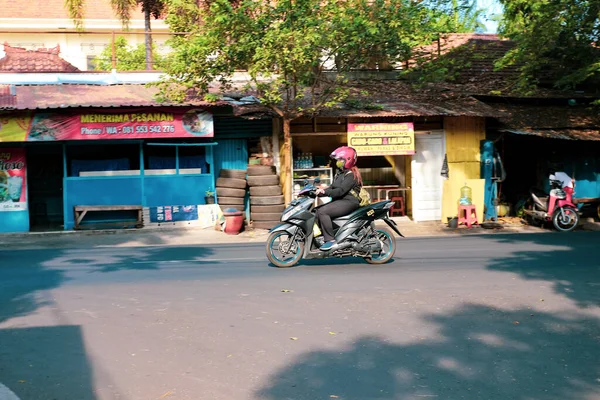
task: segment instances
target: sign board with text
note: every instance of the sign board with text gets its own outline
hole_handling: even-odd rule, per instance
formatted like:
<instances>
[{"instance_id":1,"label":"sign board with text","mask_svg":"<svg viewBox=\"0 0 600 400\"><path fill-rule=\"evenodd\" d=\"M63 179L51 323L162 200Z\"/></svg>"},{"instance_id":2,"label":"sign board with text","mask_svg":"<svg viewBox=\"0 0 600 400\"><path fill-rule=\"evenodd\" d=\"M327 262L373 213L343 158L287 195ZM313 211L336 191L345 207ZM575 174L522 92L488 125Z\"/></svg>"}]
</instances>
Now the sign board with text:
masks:
<instances>
[{"instance_id":1,"label":"sign board with text","mask_svg":"<svg viewBox=\"0 0 600 400\"><path fill-rule=\"evenodd\" d=\"M0 212L9 211L23 211L27 210L27 186L26 165L25 148L0 148Z\"/></svg>"},{"instance_id":2,"label":"sign board with text","mask_svg":"<svg viewBox=\"0 0 600 400\"><path fill-rule=\"evenodd\" d=\"M347 135L348 146L353 147L357 152L358 156L376 156L399 155L411 155L415 153L414 138L414 127L413 123L349 123Z\"/></svg>"},{"instance_id":3,"label":"sign board with text","mask_svg":"<svg viewBox=\"0 0 600 400\"><path fill-rule=\"evenodd\" d=\"M75 113L66 111L62 113L52 112L36 112L27 116L8 116L0 117L0 142L23 142L77 140L150 139L208 137L214 137L213 115L209 112L198 108L183 110L177 110L157 108L147 108L132 110L109 110L93 111L86 113ZM2 120L6 123L1 124Z\"/></svg>"}]
</instances>

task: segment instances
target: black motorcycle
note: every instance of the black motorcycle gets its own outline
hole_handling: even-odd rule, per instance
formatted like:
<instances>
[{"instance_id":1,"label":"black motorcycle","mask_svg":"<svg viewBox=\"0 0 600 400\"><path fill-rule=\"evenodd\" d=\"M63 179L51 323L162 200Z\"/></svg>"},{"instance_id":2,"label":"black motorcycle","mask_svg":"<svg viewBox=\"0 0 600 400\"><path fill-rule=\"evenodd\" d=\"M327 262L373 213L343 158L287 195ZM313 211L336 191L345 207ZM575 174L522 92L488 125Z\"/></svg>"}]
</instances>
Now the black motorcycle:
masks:
<instances>
[{"instance_id":1,"label":"black motorcycle","mask_svg":"<svg viewBox=\"0 0 600 400\"><path fill-rule=\"evenodd\" d=\"M403 237L395 222L389 218L389 212L394 203L390 201L377 202L361 208L346 216L333 220L334 228L334 234L337 245L330 250L324 251L319 249L324 242L323 236L315 236L313 231L316 217L315 212L318 207L315 203L317 187L307 182L299 194L297 199L293 200L283 212L281 219L282 223L271 229L266 245L266 253L269 260L275 266L281 268L291 267L297 264L301 259L314 259L336 257L361 257L367 262L373 264L383 264L392 259L396 250L396 240L393 234L387 229L374 226L376 220L383 220L394 232Z\"/></svg>"}]
</instances>

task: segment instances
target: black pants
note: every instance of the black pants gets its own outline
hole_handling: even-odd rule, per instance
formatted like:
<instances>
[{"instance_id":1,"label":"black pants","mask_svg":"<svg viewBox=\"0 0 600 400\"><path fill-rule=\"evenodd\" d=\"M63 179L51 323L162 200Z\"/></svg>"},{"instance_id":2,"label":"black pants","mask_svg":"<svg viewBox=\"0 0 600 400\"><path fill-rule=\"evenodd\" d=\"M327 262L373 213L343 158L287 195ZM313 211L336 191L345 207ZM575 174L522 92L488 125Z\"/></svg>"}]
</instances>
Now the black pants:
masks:
<instances>
[{"instance_id":1,"label":"black pants","mask_svg":"<svg viewBox=\"0 0 600 400\"><path fill-rule=\"evenodd\" d=\"M359 203L350 200L340 199L341 200L336 200L318 208L317 207L316 216L323 234L324 239L326 242L334 239L333 232L333 226L332 219L339 218L349 214L359 208Z\"/></svg>"}]
</instances>

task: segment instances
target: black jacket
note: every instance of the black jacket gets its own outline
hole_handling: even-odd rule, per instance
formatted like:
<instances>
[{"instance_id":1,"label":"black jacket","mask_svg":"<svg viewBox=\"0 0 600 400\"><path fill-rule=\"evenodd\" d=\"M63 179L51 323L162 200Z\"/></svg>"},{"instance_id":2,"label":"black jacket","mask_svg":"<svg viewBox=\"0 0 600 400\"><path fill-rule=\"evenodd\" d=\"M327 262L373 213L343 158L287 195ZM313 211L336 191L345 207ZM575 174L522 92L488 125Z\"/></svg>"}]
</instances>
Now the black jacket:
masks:
<instances>
[{"instance_id":1,"label":"black jacket","mask_svg":"<svg viewBox=\"0 0 600 400\"><path fill-rule=\"evenodd\" d=\"M352 172L348 170L349 171L339 172L335 175L331 186L324 191L324 195L332 198L332 200L338 200L343 199L353 201L360 203L358 197L349 192L353 189L357 196L359 193L361 188L360 184Z\"/></svg>"}]
</instances>

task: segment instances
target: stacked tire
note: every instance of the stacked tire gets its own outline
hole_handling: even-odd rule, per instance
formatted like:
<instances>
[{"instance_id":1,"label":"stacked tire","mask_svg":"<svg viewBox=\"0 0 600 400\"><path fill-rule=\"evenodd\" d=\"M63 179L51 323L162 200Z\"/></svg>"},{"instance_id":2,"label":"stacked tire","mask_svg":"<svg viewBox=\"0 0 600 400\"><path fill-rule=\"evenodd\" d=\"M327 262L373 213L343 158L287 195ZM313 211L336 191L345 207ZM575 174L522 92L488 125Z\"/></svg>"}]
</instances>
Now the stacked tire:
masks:
<instances>
[{"instance_id":1,"label":"stacked tire","mask_svg":"<svg viewBox=\"0 0 600 400\"><path fill-rule=\"evenodd\" d=\"M216 186L217 202L222 210L234 208L240 211L245 211L245 199L247 190L246 171L242 170L221 169L219 176L216 182Z\"/></svg>"},{"instance_id":2,"label":"stacked tire","mask_svg":"<svg viewBox=\"0 0 600 400\"><path fill-rule=\"evenodd\" d=\"M247 168L247 178L250 194L251 213L252 227L256 229L271 229L280 222L281 214L285 207L284 202L284 198L278 176L273 166L252 165Z\"/></svg>"}]
</instances>

